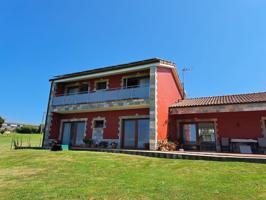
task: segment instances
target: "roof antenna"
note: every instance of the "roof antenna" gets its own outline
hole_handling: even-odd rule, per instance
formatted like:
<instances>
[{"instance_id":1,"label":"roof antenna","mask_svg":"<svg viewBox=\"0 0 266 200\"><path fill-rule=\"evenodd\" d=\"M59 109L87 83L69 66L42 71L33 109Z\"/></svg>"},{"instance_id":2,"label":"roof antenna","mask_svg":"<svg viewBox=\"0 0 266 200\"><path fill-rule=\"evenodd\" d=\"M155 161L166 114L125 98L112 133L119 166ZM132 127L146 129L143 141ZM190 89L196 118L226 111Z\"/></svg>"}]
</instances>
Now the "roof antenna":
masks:
<instances>
[{"instance_id":1,"label":"roof antenna","mask_svg":"<svg viewBox=\"0 0 266 200\"><path fill-rule=\"evenodd\" d=\"M192 68L183 67L182 70L182 77L183 81L182 79L183 84L182 82L183 86L183 94L185 97L185 73L188 72L192 71Z\"/></svg>"}]
</instances>

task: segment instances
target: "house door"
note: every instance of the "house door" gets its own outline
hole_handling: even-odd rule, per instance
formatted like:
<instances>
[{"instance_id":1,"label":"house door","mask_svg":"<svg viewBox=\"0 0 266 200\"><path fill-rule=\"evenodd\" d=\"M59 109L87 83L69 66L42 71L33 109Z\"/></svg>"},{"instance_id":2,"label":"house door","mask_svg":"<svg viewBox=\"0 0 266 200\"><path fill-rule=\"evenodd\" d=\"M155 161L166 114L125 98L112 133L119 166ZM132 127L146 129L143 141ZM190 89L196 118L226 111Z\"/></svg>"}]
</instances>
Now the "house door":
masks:
<instances>
[{"instance_id":1,"label":"house door","mask_svg":"<svg viewBox=\"0 0 266 200\"><path fill-rule=\"evenodd\" d=\"M123 128L122 143L122 147L127 148L137 148L142 149L146 148L148 143L149 143L149 119L128 119L123 121Z\"/></svg>"},{"instance_id":2,"label":"house door","mask_svg":"<svg viewBox=\"0 0 266 200\"><path fill-rule=\"evenodd\" d=\"M77 146L82 144L83 143L83 139L85 135L85 122L81 121L76 121L78 122L64 122L63 125L62 140L62 144L66 145Z\"/></svg>"},{"instance_id":3,"label":"house door","mask_svg":"<svg viewBox=\"0 0 266 200\"><path fill-rule=\"evenodd\" d=\"M193 122L191 123L181 123L180 126L181 129L179 133L179 142L183 147L184 149L189 150L193 150L212 151L216 151L216 138L215 127L213 122Z\"/></svg>"}]
</instances>

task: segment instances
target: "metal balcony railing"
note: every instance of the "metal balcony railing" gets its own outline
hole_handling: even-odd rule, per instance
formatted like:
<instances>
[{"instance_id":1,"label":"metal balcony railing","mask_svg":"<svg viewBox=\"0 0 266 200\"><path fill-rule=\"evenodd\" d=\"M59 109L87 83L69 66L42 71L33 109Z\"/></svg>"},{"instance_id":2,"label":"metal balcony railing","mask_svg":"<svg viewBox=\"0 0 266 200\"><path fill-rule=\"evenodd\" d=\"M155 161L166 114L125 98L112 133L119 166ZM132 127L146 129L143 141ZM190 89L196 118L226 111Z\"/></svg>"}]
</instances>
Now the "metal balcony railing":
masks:
<instances>
[{"instance_id":1,"label":"metal balcony railing","mask_svg":"<svg viewBox=\"0 0 266 200\"><path fill-rule=\"evenodd\" d=\"M87 103L100 102L116 100L131 99L148 99L149 97L149 87L148 85L146 86L142 86L130 88L109 89L107 90L100 90L92 92L83 93L79 93L67 95L57 96L52 99L52 105L55 106L65 105L78 104Z\"/></svg>"}]
</instances>

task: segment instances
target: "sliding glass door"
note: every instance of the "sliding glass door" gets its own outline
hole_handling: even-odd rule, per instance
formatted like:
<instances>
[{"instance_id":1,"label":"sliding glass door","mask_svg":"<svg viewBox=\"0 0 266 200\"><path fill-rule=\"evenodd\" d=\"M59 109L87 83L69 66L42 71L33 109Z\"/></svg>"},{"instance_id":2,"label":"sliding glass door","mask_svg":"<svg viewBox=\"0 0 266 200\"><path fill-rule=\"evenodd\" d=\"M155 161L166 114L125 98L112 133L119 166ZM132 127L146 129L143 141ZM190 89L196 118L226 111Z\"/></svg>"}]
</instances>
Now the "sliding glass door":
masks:
<instances>
[{"instance_id":1,"label":"sliding glass door","mask_svg":"<svg viewBox=\"0 0 266 200\"><path fill-rule=\"evenodd\" d=\"M71 145L69 146L78 145L76 146L83 144L83 140L85 135L85 122L81 121L76 121L78 122L65 122L63 123L63 127L61 143L65 145Z\"/></svg>"},{"instance_id":2,"label":"sliding glass door","mask_svg":"<svg viewBox=\"0 0 266 200\"><path fill-rule=\"evenodd\" d=\"M127 148L137 148L142 149L147 148L147 144L149 144L149 119L126 119L128 120L123 120L123 128L122 143L122 147Z\"/></svg>"},{"instance_id":3,"label":"sliding glass door","mask_svg":"<svg viewBox=\"0 0 266 200\"><path fill-rule=\"evenodd\" d=\"M216 150L216 138L215 127L213 122L195 122L191 123L180 123L179 140L180 144L182 144L185 149L192 150L214 151Z\"/></svg>"}]
</instances>

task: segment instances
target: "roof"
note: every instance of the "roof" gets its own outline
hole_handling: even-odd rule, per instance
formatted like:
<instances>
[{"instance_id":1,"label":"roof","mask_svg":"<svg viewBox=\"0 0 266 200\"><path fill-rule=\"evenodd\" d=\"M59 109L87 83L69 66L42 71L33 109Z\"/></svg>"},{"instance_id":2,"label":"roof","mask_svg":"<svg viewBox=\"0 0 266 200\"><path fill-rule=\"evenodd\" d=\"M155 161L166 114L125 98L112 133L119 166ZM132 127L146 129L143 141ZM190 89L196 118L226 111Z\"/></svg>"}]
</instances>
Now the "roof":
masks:
<instances>
[{"instance_id":1,"label":"roof","mask_svg":"<svg viewBox=\"0 0 266 200\"><path fill-rule=\"evenodd\" d=\"M193 98L181 100L178 101L174 104L170 106L170 108L174 108L193 107L207 106L222 105L238 104L255 103L259 103L266 102L266 92L258 92L258 93L238 94L233 95L215 96L209 97Z\"/></svg>"},{"instance_id":2,"label":"roof","mask_svg":"<svg viewBox=\"0 0 266 200\"><path fill-rule=\"evenodd\" d=\"M62 79L75 77L79 76L86 75L103 72L114 70L116 70L128 68L132 68L140 65L144 65L149 64L156 63L160 62L164 64L175 65L176 64L170 61L158 58L150 58L152 59L141 60L143 61L138 61L122 64L110 66L89 70L73 73L61 75L56 76L49 81L52 81Z\"/></svg>"}]
</instances>

